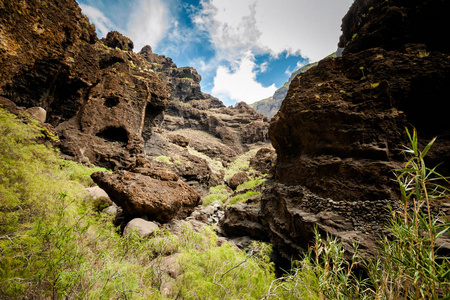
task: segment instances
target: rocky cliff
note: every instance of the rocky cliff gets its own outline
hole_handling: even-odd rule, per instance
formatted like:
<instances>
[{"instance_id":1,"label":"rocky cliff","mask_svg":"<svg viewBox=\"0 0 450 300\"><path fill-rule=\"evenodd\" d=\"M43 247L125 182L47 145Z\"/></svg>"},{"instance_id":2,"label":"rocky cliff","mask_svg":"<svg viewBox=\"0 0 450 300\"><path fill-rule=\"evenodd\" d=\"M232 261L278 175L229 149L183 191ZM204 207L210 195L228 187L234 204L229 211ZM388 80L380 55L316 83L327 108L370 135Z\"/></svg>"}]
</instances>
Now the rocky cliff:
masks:
<instances>
[{"instance_id":1,"label":"rocky cliff","mask_svg":"<svg viewBox=\"0 0 450 300\"><path fill-rule=\"evenodd\" d=\"M373 240L388 216L386 209L390 205L395 209L398 199L397 188L392 171L403 164L402 145L407 145L404 127L417 128L421 141L426 142L436 135L438 141L431 154L429 165L440 164L440 171L445 174L449 172L450 126L443 108L444 99L448 98L447 88L450 84L450 62L449 49L437 32L445 28L450 28L448 18L443 14L450 9L449 1L378 1L356 0L343 20L340 45L345 47L342 57L324 59L315 67L297 76L291 83L286 97L279 111L272 119L269 130L270 138L277 153L275 180L266 191L261 208L269 227L272 241L287 259L306 248L313 234L312 230L314 223L323 231L339 236L345 242L355 239L362 244L363 251L370 252L374 250Z\"/></svg>"},{"instance_id":2,"label":"rocky cliff","mask_svg":"<svg viewBox=\"0 0 450 300\"><path fill-rule=\"evenodd\" d=\"M76 1L32 1L22 2L0 1L1 12L0 29L1 38L0 55L2 67L0 71L0 95L11 100L21 107L43 107L47 112L47 122L57 130L61 142L59 146L67 157L80 161L89 162L112 169L121 168L132 162L135 156L144 153L144 140L150 137L154 120L161 115L168 103L169 89L150 68L146 60L132 52L133 45L131 41L118 33L110 33L106 39L98 41L95 34L95 28L82 13Z\"/></svg>"},{"instance_id":3,"label":"rocky cliff","mask_svg":"<svg viewBox=\"0 0 450 300\"><path fill-rule=\"evenodd\" d=\"M194 68L186 67L178 68L170 58L153 53L150 46L146 46L138 53L133 52L133 41L117 32L111 32L103 39L97 39L94 27L82 13L75 0L24 1L16 2L0 0L0 103L12 111L42 111L40 120L59 137L58 147L64 157L90 165L102 166L115 171L113 175L106 173L94 176L98 184L108 190L112 200L125 208L124 212L130 216L138 216L156 219L166 222L172 218L187 216L200 201L199 192L207 191L209 187L222 183L224 179L224 165L251 148L256 143L268 143L268 120L244 103L228 108L218 99L202 92L200 88L201 77ZM145 199L146 192L154 194L153 198ZM146 168L132 168L137 162Z\"/></svg>"},{"instance_id":4,"label":"rocky cliff","mask_svg":"<svg viewBox=\"0 0 450 300\"><path fill-rule=\"evenodd\" d=\"M196 70L190 67L177 67L170 58L160 55L154 54L150 46L146 46L138 53L150 63L152 68L171 89L170 101L160 128L163 137L178 135L184 137L195 148L210 157L215 158L228 162L249 149L248 145L259 142L268 143L268 119L258 113L243 102L238 104L234 107L227 107L218 99L201 91L200 85L201 77ZM205 138L204 133L201 138L197 138L199 132L207 133L211 138ZM149 143L147 149L151 154L154 143Z\"/></svg>"}]
</instances>

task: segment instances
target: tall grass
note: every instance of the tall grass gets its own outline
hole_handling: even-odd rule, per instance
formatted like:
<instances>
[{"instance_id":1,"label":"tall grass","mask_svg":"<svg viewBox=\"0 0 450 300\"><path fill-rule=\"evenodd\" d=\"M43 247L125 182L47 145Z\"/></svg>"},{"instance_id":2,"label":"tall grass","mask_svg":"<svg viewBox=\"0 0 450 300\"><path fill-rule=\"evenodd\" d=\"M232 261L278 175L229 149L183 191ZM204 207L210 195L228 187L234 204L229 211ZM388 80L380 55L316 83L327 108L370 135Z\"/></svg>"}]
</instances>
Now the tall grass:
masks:
<instances>
[{"instance_id":1,"label":"tall grass","mask_svg":"<svg viewBox=\"0 0 450 300\"><path fill-rule=\"evenodd\" d=\"M431 169L426 166L424 159L436 139L431 140L421 151L418 147L417 133L414 129L413 135L406 131L412 147L405 147L405 152L409 157L403 169L395 170L401 193L401 200L402 206L400 210L392 212L392 219L389 226L390 236L384 237L381 243L381 250L379 259L369 264L372 283L376 288L377 299L397 299L401 298L416 299L437 299L445 295L450 295L450 257L437 257L436 240L449 230L450 224L443 215L434 215L431 209L431 200L448 197L448 179L436 172L436 167Z\"/></svg>"},{"instance_id":2,"label":"tall grass","mask_svg":"<svg viewBox=\"0 0 450 300\"><path fill-rule=\"evenodd\" d=\"M412 134L406 131L411 145L403 150L408 157L404 168L395 171L401 194L401 207L395 211L391 210L392 218L387 227L388 232L379 242L378 256L374 259L362 259L358 254L357 245L354 245L355 253L350 260L345 258L342 244L335 239L328 236L324 241L317 231L314 245L307 254L289 274L272 282L264 299L393 299L450 299L450 257L441 257L437 255L439 250L436 246L436 240L449 232L450 222L443 214L434 215L431 208L433 199L448 198L448 180L433 168L427 168L424 158L434 143L435 138L420 151L416 130ZM360 278L356 270L365 270L365 278Z\"/></svg>"}]
</instances>

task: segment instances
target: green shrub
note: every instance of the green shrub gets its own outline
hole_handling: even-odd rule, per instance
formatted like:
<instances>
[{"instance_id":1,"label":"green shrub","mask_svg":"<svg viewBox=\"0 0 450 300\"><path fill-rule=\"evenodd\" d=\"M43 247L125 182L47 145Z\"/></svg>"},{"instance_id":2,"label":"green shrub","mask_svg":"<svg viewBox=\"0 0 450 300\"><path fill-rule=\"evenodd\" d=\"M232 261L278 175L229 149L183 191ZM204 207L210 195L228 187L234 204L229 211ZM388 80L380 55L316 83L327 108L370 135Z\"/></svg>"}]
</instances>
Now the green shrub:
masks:
<instances>
[{"instance_id":1,"label":"green shrub","mask_svg":"<svg viewBox=\"0 0 450 300\"><path fill-rule=\"evenodd\" d=\"M222 194L209 194L203 198L203 205L206 206L216 204L224 204L228 197L228 195Z\"/></svg>"},{"instance_id":2,"label":"green shrub","mask_svg":"<svg viewBox=\"0 0 450 300\"><path fill-rule=\"evenodd\" d=\"M135 258L127 257L120 251L121 239L111 225L111 220L100 218L83 202L84 188L93 184L88 177L95 169L60 159L58 152L50 147L36 143L37 138L41 138L44 131L39 126L37 122L19 119L1 108L0 110L0 205L0 293L3 297L16 299L25 298L57 298L106 299L122 297L130 291L137 291L152 278L149 270L136 263ZM150 286L144 294L157 295Z\"/></svg>"},{"instance_id":3,"label":"green shrub","mask_svg":"<svg viewBox=\"0 0 450 300\"><path fill-rule=\"evenodd\" d=\"M244 202L250 198L254 196L259 196L262 194L259 192L252 191L250 190L243 194L239 194L230 198L227 202L227 204L231 205Z\"/></svg>"},{"instance_id":4,"label":"green shrub","mask_svg":"<svg viewBox=\"0 0 450 300\"><path fill-rule=\"evenodd\" d=\"M203 200L203 205L206 206L214 204L221 204L225 203L228 198L228 189L226 185L222 184L223 185L218 185L209 189L210 194L204 197Z\"/></svg>"},{"instance_id":5,"label":"green shrub","mask_svg":"<svg viewBox=\"0 0 450 300\"><path fill-rule=\"evenodd\" d=\"M182 273L177 279L177 283L178 293L182 299L260 299L265 294L267 287L274 279L273 265L268 261L267 251L258 256L258 250L252 250L248 253L240 251L226 243L219 247L213 246L201 252L184 252L180 260L180 264L182 267ZM258 244L255 248L261 248Z\"/></svg>"},{"instance_id":6,"label":"green shrub","mask_svg":"<svg viewBox=\"0 0 450 300\"><path fill-rule=\"evenodd\" d=\"M237 191L245 189L253 189L257 186L259 186L264 185L266 180L264 179L254 179L256 180L251 180L243 183L236 188Z\"/></svg>"}]
</instances>

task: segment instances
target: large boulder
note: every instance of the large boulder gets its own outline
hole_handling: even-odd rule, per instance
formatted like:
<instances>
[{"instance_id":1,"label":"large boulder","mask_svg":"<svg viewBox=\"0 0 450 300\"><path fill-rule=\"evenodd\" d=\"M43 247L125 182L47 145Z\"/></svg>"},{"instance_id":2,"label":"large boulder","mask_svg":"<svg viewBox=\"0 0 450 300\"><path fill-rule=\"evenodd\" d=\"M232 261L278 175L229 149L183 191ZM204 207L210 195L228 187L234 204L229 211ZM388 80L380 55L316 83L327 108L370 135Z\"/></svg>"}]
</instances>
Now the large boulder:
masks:
<instances>
[{"instance_id":1,"label":"large boulder","mask_svg":"<svg viewBox=\"0 0 450 300\"><path fill-rule=\"evenodd\" d=\"M245 182L249 181L250 179L247 174L247 172L246 172L242 171L244 172L239 172L233 175L228 182L228 185L231 189L236 190L237 187Z\"/></svg>"},{"instance_id":2,"label":"large boulder","mask_svg":"<svg viewBox=\"0 0 450 300\"><path fill-rule=\"evenodd\" d=\"M184 218L188 216L199 203L200 197L198 193L185 183L179 180L162 180L146 175L123 170L112 173L106 172L95 172L91 176L98 185L107 192L113 202L114 202L123 209L123 213L128 216L140 217L144 216L150 220L154 220L164 223L169 221L174 218Z\"/></svg>"}]
</instances>

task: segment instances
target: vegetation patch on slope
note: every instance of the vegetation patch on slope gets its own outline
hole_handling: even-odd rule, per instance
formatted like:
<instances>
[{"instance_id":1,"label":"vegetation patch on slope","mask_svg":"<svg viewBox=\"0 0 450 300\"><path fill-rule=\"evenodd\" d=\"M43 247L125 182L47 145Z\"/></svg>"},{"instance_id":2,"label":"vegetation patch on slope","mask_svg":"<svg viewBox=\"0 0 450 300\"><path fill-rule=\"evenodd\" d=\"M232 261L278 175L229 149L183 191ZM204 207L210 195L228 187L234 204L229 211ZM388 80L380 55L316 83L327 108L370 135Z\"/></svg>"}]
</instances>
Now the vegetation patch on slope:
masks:
<instances>
[{"instance_id":1,"label":"vegetation patch on slope","mask_svg":"<svg viewBox=\"0 0 450 300\"><path fill-rule=\"evenodd\" d=\"M388 228L389 236L380 240L380 255L369 262L356 255L349 260L345 258L342 245L331 237L322 237L317 233L315 243L301 261L294 263L291 271L276 280L273 265L269 260L270 246L255 242L246 253L226 243L217 246L217 236L211 227L205 226L199 234L186 227L178 236L162 229L150 238L141 238L135 232L122 236L108 215L99 212L85 195L85 187L93 185L89 176L95 169L61 159L56 150L46 145L38 144L36 140L43 137L43 130L37 123L27 119L20 119L0 108L0 295L6 299L62 299L300 299L432 299L445 298L450 292L450 258L439 256L435 246L438 238L446 235L450 224L446 216L433 216L428 208L433 197L445 197L448 189L440 183L444 178L433 169L425 167L423 158L431 146L432 141L422 150L418 149L416 134L411 135L412 147L404 150L411 155L404 169L396 170L405 210L395 212ZM366 269L367 276L361 279L358 270ZM224 187L215 187L212 192L223 193Z\"/></svg>"},{"instance_id":2,"label":"vegetation patch on slope","mask_svg":"<svg viewBox=\"0 0 450 300\"><path fill-rule=\"evenodd\" d=\"M216 245L216 235L211 228L205 227L201 233L196 233L186 227L179 237L162 230L151 238L144 239L133 233L122 236L114 226L110 217L100 212L89 202L85 194L85 187L93 185L89 175L98 169L63 160L55 149L35 142L41 137L43 129L36 122L20 119L0 108L0 225L0 294L7 299L31 298L74 299L163 299L181 297L185 299L217 299L221 298L236 299L259 299L274 278L273 268L266 254L258 250L251 255L227 244ZM178 277L170 281L164 263L165 259L174 254L179 254L174 263L179 260L182 267ZM169 289L163 290L163 284L170 282Z\"/></svg>"}]
</instances>

